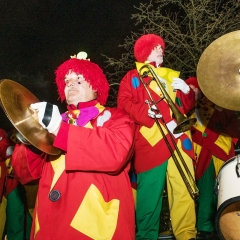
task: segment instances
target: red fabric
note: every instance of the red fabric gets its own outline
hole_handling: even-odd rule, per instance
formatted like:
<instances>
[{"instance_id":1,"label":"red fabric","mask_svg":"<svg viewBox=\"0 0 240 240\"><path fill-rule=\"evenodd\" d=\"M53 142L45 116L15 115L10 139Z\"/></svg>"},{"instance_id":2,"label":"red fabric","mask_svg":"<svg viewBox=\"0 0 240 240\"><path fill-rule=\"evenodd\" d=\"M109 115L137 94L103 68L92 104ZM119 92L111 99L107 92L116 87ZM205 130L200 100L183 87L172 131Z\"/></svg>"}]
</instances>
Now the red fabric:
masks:
<instances>
[{"instance_id":1,"label":"red fabric","mask_svg":"<svg viewBox=\"0 0 240 240\"><path fill-rule=\"evenodd\" d=\"M2 196L4 195L4 189L5 181L7 174L7 170L5 162L0 162L0 204L2 200Z\"/></svg>"},{"instance_id":2,"label":"red fabric","mask_svg":"<svg viewBox=\"0 0 240 240\"><path fill-rule=\"evenodd\" d=\"M5 130L1 129L0 130L0 161L4 161L10 156L5 155L7 154L7 149L9 146L13 146L13 145L8 136L7 137L7 132Z\"/></svg>"},{"instance_id":3,"label":"red fabric","mask_svg":"<svg viewBox=\"0 0 240 240\"><path fill-rule=\"evenodd\" d=\"M161 164L170 158L171 154L163 138L156 144L152 147L149 143L142 135L139 131L142 125L150 128L154 123L156 121L148 116L148 106L145 102L149 97L144 87L140 82L137 70L133 69L128 72L124 77L121 82L119 90L117 103L119 108L126 110L135 121L137 126L136 132L135 151L134 166L137 174L151 169ZM194 93L191 89L188 95L184 94L180 91L177 91L177 98L181 99L182 106L178 108L182 113L186 113L192 109L195 102L195 98ZM161 101L158 105L158 107L163 116L165 122L167 123L174 120L170 113L169 105L165 101ZM189 156L195 159L194 151L192 145L190 150L184 149L181 149L186 152ZM176 142L180 140L182 142L188 138L186 134L183 134L180 139L176 139ZM153 97L153 99L160 99L150 88L149 90ZM139 85L135 87L132 83L133 79L138 79ZM169 137L169 134L166 136L171 144L172 144ZM172 146L173 150L175 148Z\"/></svg>"},{"instance_id":4,"label":"red fabric","mask_svg":"<svg viewBox=\"0 0 240 240\"><path fill-rule=\"evenodd\" d=\"M40 157L27 148L26 145L22 144L17 144L12 155L12 165L14 169L14 175L21 183L22 184L26 184L32 181L34 181L40 178L44 162L42 159L46 158L46 154L43 153Z\"/></svg>"},{"instance_id":5,"label":"red fabric","mask_svg":"<svg viewBox=\"0 0 240 240\"><path fill-rule=\"evenodd\" d=\"M8 136L6 131L2 129L0 129L0 203L2 199L3 194L6 198L7 196L7 194L11 192L18 184L18 182L16 179L12 178L8 178L9 175L7 167L5 161L11 156L7 156L7 148L14 145Z\"/></svg>"},{"instance_id":6,"label":"red fabric","mask_svg":"<svg viewBox=\"0 0 240 240\"><path fill-rule=\"evenodd\" d=\"M26 150L21 152L21 148L17 148L14 156L15 160L15 165L22 163L35 161L44 163L43 167L39 164L35 165L41 170L41 175L34 218L35 218L37 213L40 228L34 239L34 223L32 230L31 239L42 240L48 240L77 239L86 240L90 238L69 226L88 189L93 184L97 187L107 202L117 198L120 202L120 207L117 226L114 235L112 239L119 240L135 240L134 202L128 174L129 168L129 156L133 142L133 136L135 127L133 122L123 110L115 109L106 109L98 118L110 113L110 119L104 122L102 127L97 127L98 119L92 121L93 129L70 125L68 130L61 127L59 134L55 139L54 146L62 148L59 138L63 139L63 136L68 139L65 163L67 168L61 173L53 188L61 192L61 198L55 202L50 201L49 196L50 189L55 173L51 163L57 156L52 157L44 160L43 155L37 157ZM31 169L28 167L29 173L21 171L18 167L18 177L26 179L26 176L32 176ZM21 158L17 158L17 151L21 153Z\"/></svg>"},{"instance_id":7,"label":"red fabric","mask_svg":"<svg viewBox=\"0 0 240 240\"><path fill-rule=\"evenodd\" d=\"M222 112L215 110L211 117L205 130L204 134L193 127L192 130L192 137L193 141L202 147L200 154L197 161L196 168L196 180L199 180L208 167L213 155L222 160L226 161L231 158L235 155L234 150L234 145L237 141L240 135L237 116L234 111L224 109ZM218 146L214 143L220 135L220 134L224 134L232 137L232 145L230 149L229 154L227 154Z\"/></svg>"}]
</instances>

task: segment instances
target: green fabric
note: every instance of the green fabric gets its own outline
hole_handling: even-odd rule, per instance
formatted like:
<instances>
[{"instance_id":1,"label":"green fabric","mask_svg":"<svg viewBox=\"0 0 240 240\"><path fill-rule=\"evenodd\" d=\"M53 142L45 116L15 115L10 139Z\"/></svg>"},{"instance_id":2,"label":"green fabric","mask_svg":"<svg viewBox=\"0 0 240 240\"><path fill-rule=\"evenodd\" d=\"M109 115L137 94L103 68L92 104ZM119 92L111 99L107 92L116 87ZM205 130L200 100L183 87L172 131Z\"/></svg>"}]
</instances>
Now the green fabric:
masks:
<instances>
[{"instance_id":1,"label":"green fabric","mask_svg":"<svg viewBox=\"0 0 240 240\"><path fill-rule=\"evenodd\" d=\"M22 240L29 239L30 237L30 233L32 221L31 215L29 213L24 203L26 203L25 194L25 190L23 186L19 184L7 197L6 216L6 235L7 233L8 240Z\"/></svg>"},{"instance_id":2,"label":"green fabric","mask_svg":"<svg viewBox=\"0 0 240 240\"><path fill-rule=\"evenodd\" d=\"M213 161L211 161L209 166L199 181L197 181L197 185L200 193L200 196L197 202L197 229L198 231L202 231L211 232L215 230L215 220L217 209L217 196L214 192L215 182L216 182L215 177L215 171Z\"/></svg>"},{"instance_id":3,"label":"green fabric","mask_svg":"<svg viewBox=\"0 0 240 240\"><path fill-rule=\"evenodd\" d=\"M148 171L141 173L137 175L137 185L136 216L137 230L136 239L142 239L140 240L146 239L153 240L158 238L159 230L160 218L160 214L162 207L163 193L165 185L166 177L167 164L168 160L166 162L159 166Z\"/></svg>"}]
</instances>

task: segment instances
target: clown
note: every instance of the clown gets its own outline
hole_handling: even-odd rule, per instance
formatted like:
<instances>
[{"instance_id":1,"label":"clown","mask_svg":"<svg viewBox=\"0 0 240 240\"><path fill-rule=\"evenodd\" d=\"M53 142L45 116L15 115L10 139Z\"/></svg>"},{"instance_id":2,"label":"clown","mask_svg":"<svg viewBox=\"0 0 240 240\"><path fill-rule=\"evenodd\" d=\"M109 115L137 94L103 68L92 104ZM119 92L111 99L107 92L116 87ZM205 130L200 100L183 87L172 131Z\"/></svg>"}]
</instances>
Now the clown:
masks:
<instances>
[{"instance_id":1,"label":"clown","mask_svg":"<svg viewBox=\"0 0 240 240\"><path fill-rule=\"evenodd\" d=\"M215 184L217 175L221 166L225 163L224 162L235 156L234 147L238 140L240 135L237 116L234 111L221 108L213 103L203 95L198 84L197 78L192 77L186 80L186 83L194 90L196 103L193 115L197 120L196 124L194 124L191 130L195 153L197 157L196 166L196 180L200 193L197 203L197 231L198 229L197 239L209 240L214 238L215 230L215 221L217 209L217 197L214 191Z\"/></svg>"},{"instance_id":2,"label":"clown","mask_svg":"<svg viewBox=\"0 0 240 240\"><path fill-rule=\"evenodd\" d=\"M137 230L136 239L158 239L160 214L162 206L162 200L166 179L167 185L170 213L173 232L177 240L182 240L195 239L196 235L196 230L195 225L196 221L194 200L192 199L172 158L170 152L164 139L159 130L155 121L159 122L168 139L172 135L193 177L194 171L192 162L195 158L191 138L190 131L178 134L173 134L173 130L177 125L170 108L165 100L160 101L157 105L145 104L149 98L148 94L140 80L138 70L146 64L149 64L158 77L168 94L181 112L185 114L194 106L194 92L179 76L180 72L168 68L162 67L165 43L161 37L154 34L147 34L142 36L135 42L134 49L134 53L136 60L136 69L130 70L123 78L120 85L118 97L118 107L126 110L135 121L136 125L135 152L133 161L135 170L137 174L137 185L136 216ZM154 99L159 99L163 94L155 82L151 82L147 87ZM161 112L155 112L156 106ZM145 77L147 83L149 77ZM165 129L169 128L169 134ZM163 119L166 124L163 123Z\"/></svg>"},{"instance_id":3,"label":"clown","mask_svg":"<svg viewBox=\"0 0 240 240\"><path fill-rule=\"evenodd\" d=\"M57 106L44 102L31 104L31 108L38 112L38 122L56 137L54 141L54 146L62 150L60 156L51 156L44 153L38 154L27 146L23 144L16 146L13 156L13 164L17 175L21 182L27 182L32 179L40 179L31 235L31 239L43 240L82 239L80 240L96 239L135 240L134 203L130 183L128 178L129 160L132 152L133 138L135 126L130 117L122 110L115 108L107 108L103 106L107 101L109 87L106 77L98 65L86 59L80 59L73 57L60 65L55 72L59 96L62 101L66 101L68 110L61 115ZM21 155L19 166L17 155Z\"/></svg>"},{"instance_id":4,"label":"clown","mask_svg":"<svg viewBox=\"0 0 240 240\"><path fill-rule=\"evenodd\" d=\"M16 240L29 239L30 235L31 226L32 220L29 210L30 210L26 200L26 193L24 188L14 176L14 172L11 165L11 156L15 145L17 141L16 135L16 131L7 132L0 128L0 220L0 235L2 238L3 231L5 226L5 233L7 239L14 239Z\"/></svg>"}]
</instances>

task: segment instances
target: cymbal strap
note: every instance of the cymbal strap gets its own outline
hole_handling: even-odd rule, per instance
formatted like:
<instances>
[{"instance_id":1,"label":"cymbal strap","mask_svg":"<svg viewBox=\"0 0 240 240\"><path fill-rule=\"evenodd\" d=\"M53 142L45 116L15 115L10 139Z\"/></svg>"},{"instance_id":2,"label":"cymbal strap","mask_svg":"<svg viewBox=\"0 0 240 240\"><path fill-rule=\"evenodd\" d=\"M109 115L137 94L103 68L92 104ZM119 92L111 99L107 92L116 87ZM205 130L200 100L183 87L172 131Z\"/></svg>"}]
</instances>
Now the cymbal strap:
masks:
<instances>
[{"instance_id":1,"label":"cymbal strap","mask_svg":"<svg viewBox=\"0 0 240 240\"><path fill-rule=\"evenodd\" d=\"M43 124L47 127L49 124L52 118L53 109L53 105L47 102L45 110L43 119L42 120Z\"/></svg>"}]
</instances>

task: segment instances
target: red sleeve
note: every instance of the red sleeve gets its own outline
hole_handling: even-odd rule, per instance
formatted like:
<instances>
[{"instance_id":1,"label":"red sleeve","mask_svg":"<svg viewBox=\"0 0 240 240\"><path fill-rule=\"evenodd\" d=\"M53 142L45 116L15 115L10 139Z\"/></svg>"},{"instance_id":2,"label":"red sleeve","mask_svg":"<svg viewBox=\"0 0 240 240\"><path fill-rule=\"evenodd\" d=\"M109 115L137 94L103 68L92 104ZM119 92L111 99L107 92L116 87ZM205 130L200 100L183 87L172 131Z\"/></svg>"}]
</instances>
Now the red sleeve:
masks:
<instances>
[{"instance_id":1,"label":"red sleeve","mask_svg":"<svg viewBox=\"0 0 240 240\"><path fill-rule=\"evenodd\" d=\"M122 170L128 163L133 141L135 125L132 119L122 110L117 109L113 110L108 110L111 114L110 119L103 124L102 128L101 126L90 128L81 127L72 125L69 125L68 142L66 157L66 170L94 171L114 174Z\"/></svg>"},{"instance_id":2,"label":"red sleeve","mask_svg":"<svg viewBox=\"0 0 240 240\"><path fill-rule=\"evenodd\" d=\"M69 127L70 125L68 123L64 122L62 122L60 126L60 128L56 137L53 144L54 146L66 152L67 151L67 147L68 135Z\"/></svg>"},{"instance_id":3,"label":"red sleeve","mask_svg":"<svg viewBox=\"0 0 240 240\"><path fill-rule=\"evenodd\" d=\"M28 149L26 145L22 144L17 144L14 149L14 151L12 155L12 165L16 178L23 184L39 179L41 176L43 165L45 161L44 161L47 155L44 152L40 155L34 153L29 149Z\"/></svg>"},{"instance_id":4,"label":"red sleeve","mask_svg":"<svg viewBox=\"0 0 240 240\"><path fill-rule=\"evenodd\" d=\"M182 106L180 108L179 106L179 111L180 109L181 113L186 114L192 110L194 108L195 104L195 95L194 91L190 88L190 90L188 94L185 94L181 91L177 91L177 95L176 97L180 99L181 99Z\"/></svg>"},{"instance_id":5,"label":"red sleeve","mask_svg":"<svg viewBox=\"0 0 240 240\"><path fill-rule=\"evenodd\" d=\"M117 103L119 108L121 109L125 109L130 115L134 120L135 122L139 124L150 128L154 123L154 120L149 117L148 114L148 105L143 102L149 97L144 98L146 95L144 87L138 87L140 84L140 82L137 71L135 69L130 71L125 75L120 84L118 95ZM134 82L137 85L134 89Z\"/></svg>"}]
</instances>

